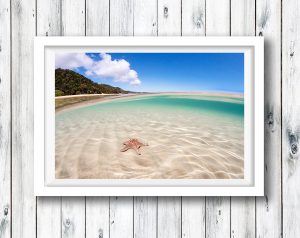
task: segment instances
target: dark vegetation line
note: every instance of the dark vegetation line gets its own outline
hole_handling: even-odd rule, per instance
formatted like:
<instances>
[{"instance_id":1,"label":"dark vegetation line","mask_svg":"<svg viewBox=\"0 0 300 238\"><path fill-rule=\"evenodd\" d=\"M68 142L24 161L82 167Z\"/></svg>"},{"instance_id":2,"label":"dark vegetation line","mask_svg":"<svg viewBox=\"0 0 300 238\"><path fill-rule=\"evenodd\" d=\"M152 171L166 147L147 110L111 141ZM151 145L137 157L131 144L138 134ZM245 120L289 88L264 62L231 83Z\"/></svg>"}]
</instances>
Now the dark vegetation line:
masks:
<instances>
[{"instance_id":1,"label":"dark vegetation line","mask_svg":"<svg viewBox=\"0 0 300 238\"><path fill-rule=\"evenodd\" d=\"M55 70L55 96L77 95L82 94L99 94L103 93L110 94L121 94L119 93L125 94L130 92L117 87L115 87L105 84L99 84L89 79L82 75L71 70L59 68Z\"/></svg>"}]
</instances>

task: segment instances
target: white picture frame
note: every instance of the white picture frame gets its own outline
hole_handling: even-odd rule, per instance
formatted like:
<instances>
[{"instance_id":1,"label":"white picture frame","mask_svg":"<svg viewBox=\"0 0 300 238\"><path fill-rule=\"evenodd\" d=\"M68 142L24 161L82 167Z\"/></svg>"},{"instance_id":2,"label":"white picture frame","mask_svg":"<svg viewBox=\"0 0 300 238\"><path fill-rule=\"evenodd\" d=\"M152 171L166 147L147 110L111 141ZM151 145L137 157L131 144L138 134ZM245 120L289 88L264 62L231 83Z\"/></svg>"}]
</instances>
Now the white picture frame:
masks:
<instances>
[{"instance_id":1,"label":"white picture frame","mask_svg":"<svg viewBox=\"0 0 300 238\"><path fill-rule=\"evenodd\" d=\"M264 191L264 59L264 44L263 37L35 37L34 44L34 192L35 196L264 196ZM104 50L120 52L147 52L157 48L161 52L243 52L245 57L244 80L245 89L244 94L245 106L244 110L245 114L244 127L245 139L244 148L245 152L244 173L244 179L131 179L114 180L98 179L55 179L55 160L54 151L55 133L54 80L49 80L54 64L54 53L58 50L77 52L89 50L98 51Z\"/></svg>"}]
</instances>

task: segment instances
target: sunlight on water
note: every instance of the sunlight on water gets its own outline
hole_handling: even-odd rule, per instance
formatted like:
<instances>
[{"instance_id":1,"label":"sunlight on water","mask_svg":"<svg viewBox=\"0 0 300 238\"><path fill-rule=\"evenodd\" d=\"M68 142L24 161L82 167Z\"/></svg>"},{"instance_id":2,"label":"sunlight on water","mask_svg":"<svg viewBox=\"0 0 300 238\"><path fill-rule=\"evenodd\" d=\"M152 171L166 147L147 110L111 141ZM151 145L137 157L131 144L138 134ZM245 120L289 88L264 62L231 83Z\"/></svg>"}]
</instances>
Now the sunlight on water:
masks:
<instances>
[{"instance_id":1,"label":"sunlight on water","mask_svg":"<svg viewBox=\"0 0 300 238\"><path fill-rule=\"evenodd\" d=\"M166 178L196 178L200 179L215 178L243 178L244 170L244 99L236 97L194 95L159 95L122 98L57 113L56 118L56 178L63 178L153 178L157 179ZM136 138L150 146L141 148L141 156L133 150L120 152L124 142L131 138Z\"/></svg>"}]
</instances>

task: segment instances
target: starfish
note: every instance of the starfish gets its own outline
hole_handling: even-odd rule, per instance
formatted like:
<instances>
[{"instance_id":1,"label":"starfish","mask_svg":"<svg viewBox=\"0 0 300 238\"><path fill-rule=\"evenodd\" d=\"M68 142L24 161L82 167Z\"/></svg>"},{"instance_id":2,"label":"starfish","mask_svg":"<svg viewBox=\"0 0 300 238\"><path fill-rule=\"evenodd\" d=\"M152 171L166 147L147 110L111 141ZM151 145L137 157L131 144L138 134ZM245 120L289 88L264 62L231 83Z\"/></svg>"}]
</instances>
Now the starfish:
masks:
<instances>
[{"instance_id":1,"label":"starfish","mask_svg":"<svg viewBox=\"0 0 300 238\"><path fill-rule=\"evenodd\" d=\"M148 146L148 144L144 144L142 143L137 139L130 139L130 140L123 143L124 147L121 150L121 152L124 152L128 150L128 149L132 149L135 150L138 155L142 155L141 154L139 149L143 146Z\"/></svg>"}]
</instances>

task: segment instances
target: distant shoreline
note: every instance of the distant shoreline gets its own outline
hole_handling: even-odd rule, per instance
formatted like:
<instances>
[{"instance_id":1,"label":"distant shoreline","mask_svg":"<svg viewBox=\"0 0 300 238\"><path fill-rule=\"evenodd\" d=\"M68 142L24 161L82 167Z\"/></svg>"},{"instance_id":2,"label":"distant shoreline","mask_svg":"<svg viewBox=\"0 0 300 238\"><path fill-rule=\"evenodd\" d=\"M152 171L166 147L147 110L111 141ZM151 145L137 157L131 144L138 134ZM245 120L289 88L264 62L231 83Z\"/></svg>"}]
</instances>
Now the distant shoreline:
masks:
<instances>
[{"instance_id":1,"label":"distant shoreline","mask_svg":"<svg viewBox=\"0 0 300 238\"><path fill-rule=\"evenodd\" d=\"M75 94L77 95L72 95L60 96L56 96L55 99L59 99L70 98L82 97L97 96L104 96L115 95L119 95L117 94Z\"/></svg>"},{"instance_id":2,"label":"distant shoreline","mask_svg":"<svg viewBox=\"0 0 300 238\"><path fill-rule=\"evenodd\" d=\"M105 101L112 99L124 97L128 96L132 96L132 94L83 94L79 95L72 95L55 97L55 113L59 112L74 108L98 103L98 102Z\"/></svg>"},{"instance_id":3,"label":"distant shoreline","mask_svg":"<svg viewBox=\"0 0 300 238\"><path fill-rule=\"evenodd\" d=\"M143 94L158 95L195 95L212 96L222 96L231 97L240 98L244 98L244 94L243 93L227 92L216 92L204 91L194 92L196 91L188 92L190 91L182 92L175 92L169 91L171 92L153 92L145 93Z\"/></svg>"},{"instance_id":4,"label":"distant shoreline","mask_svg":"<svg viewBox=\"0 0 300 238\"><path fill-rule=\"evenodd\" d=\"M193 95L214 96L227 97L242 98L245 96L241 93L211 92L150 92L148 93L139 93L117 94L87 94L73 95L61 96L55 97L55 111L56 113L68 110L89 105L96 104L100 102L109 101L115 99L127 97L135 97L151 95L151 96L160 95Z\"/></svg>"}]
</instances>

